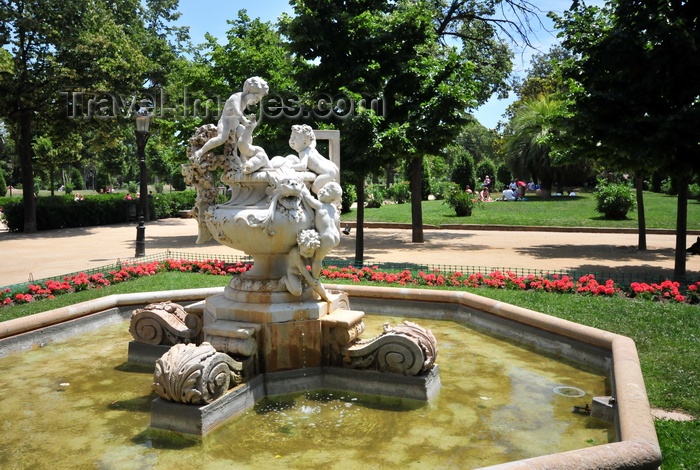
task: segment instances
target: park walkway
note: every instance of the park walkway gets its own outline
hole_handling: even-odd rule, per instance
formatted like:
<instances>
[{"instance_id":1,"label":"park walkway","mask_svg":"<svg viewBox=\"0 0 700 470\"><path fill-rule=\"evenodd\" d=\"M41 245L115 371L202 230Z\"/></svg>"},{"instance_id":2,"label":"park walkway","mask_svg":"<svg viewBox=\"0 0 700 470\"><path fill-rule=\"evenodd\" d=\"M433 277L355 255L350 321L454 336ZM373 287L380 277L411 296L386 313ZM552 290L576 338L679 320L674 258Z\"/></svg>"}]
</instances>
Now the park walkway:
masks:
<instances>
[{"instance_id":1,"label":"park walkway","mask_svg":"<svg viewBox=\"0 0 700 470\"><path fill-rule=\"evenodd\" d=\"M648 250L641 252L636 249L637 237L635 233L608 233L538 231L531 228L520 230L489 230L481 226L479 230L461 229L426 229L424 244L411 243L411 230L396 228L376 228L370 225L365 230L364 264L383 263L433 265L459 267L484 267L480 272L488 273L492 269L517 269L521 271L579 271L595 273L648 273L668 278L673 274L675 238L674 234L650 234L647 238ZM115 225L45 231L31 234L0 232L0 286L4 286L112 265L118 261L133 261L136 232L135 224ZM195 245L197 229L196 220L172 218L152 222L146 225L146 255L168 252L189 253L204 256L245 256L242 252L231 249L212 241L202 245ZM351 260L355 258L355 230L345 237L329 257ZM688 256L687 271L689 279L700 279L700 256ZM687 236L687 247L697 239L695 234Z\"/></svg>"}]
</instances>

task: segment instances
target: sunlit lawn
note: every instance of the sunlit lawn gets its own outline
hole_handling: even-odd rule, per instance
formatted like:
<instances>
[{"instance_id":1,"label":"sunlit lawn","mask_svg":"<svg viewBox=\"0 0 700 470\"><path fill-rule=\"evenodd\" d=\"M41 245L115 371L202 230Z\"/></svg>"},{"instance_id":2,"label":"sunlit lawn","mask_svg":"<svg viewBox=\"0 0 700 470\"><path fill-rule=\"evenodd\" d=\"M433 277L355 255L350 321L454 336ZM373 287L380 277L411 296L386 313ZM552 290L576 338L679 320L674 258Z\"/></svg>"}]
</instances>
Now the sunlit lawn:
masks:
<instances>
[{"instance_id":1,"label":"sunlit lawn","mask_svg":"<svg viewBox=\"0 0 700 470\"><path fill-rule=\"evenodd\" d=\"M478 205L470 217L457 217L452 209L442 201L426 201L422 202L423 214L423 223L427 225L466 224L518 225L533 226L637 228L637 211L630 212L625 220L618 221L606 220L595 209L595 199L593 193L585 192L573 197L563 196L542 199L534 195L528 195L526 201L508 202L497 201ZM658 193L644 192L646 227L676 229L677 197ZM411 223L411 207L409 203L401 204L388 203L377 209L365 209L365 222ZM700 230L700 202L691 199L688 205L688 230ZM355 221L357 212L353 211L342 216L342 221Z\"/></svg>"}]
</instances>

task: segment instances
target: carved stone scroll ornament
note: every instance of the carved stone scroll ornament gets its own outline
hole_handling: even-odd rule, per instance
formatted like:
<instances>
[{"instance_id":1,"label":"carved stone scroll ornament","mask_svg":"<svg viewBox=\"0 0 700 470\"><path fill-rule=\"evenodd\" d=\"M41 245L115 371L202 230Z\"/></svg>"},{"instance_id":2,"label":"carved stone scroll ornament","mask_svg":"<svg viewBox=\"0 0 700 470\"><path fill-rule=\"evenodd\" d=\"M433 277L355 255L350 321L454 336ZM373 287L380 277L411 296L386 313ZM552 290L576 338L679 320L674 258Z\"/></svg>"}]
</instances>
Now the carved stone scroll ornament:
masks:
<instances>
[{"instance_id":1,"label":"carved stone scroll ornament","mask_svg":"<svg viewBox=\"0 0 700 470\"><path fill-rule=\"evenodd\" d=\"M346 349L345 354L346 367L398 373L411 376L415 376L429 370L433 367L437 353L437 341L431 331L423 328L413 322L405 321L403 325L392 327L385 323L383 334L369 340L361 340Z\"/></svg>"},{"instance_id":2,"label":"carved stone scroll ornament","mask_svg":"<svg viewBox=\"0 0 700 470\"><path fill-rule=\"evenodd\" d=\"M202 326L201 320L198 316L187 314L181 305L169 301L151 304L143 308L134 310L131 317L129 330L136 342L157 345L170 345L195 342L201 331Z\"/></svg>"},{"instance_id":3,"label":"carved stone scroll ornament","mask_svg":"<svg viewBox=\"0 0 700 470\"><path fill-rule=\"evenodd\" d=\"M241 376L242 364L226 354L217 352L209 343L205 342L198 346L191 344L186 345L182 344L175 345L156 362L152 388L157 395L166 400L185 404L200 405L208 404L223 396L229 389L241 383Z\"/></svg>"}]
</instances>

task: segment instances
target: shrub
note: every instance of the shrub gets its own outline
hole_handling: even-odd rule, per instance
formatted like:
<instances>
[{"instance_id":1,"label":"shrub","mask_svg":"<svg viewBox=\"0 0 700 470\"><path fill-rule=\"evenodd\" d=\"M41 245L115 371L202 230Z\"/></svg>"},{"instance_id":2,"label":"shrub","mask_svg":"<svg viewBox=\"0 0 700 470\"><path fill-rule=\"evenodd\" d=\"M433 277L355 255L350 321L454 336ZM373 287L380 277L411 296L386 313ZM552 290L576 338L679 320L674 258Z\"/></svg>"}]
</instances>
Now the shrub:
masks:
<instances>
[{"instance_id":1,"label":"shrub","mask_svg":"<svg viewBox=\"0 0 700 470\"><path fill-rule=\"evenodd\" d=\"M497 168L495 174L495 178L494 183L495 181L496 188L502 188L509 185L509 184L513 178L513 176L505 164L500 164Z\"/></svg>"},{"instance_id":2,"label":"shrub","mask_svg":"<svg viewBox=\"0 0 700 470\"><path fill-rule=\"evenodd\" d=\"M383 185L379 184L373 184L366 187L365 192L365 199L367 208L379 208L383 204L385 197L386 192Z\"/></svg>"},{"instance_id":3,"label":"shrub","mask_svg":"<svg viewBox=\"0 0 700 470\"><path fill-rule=\"evenodd\" d=\"M448 205L454 209L457 216L461 217L466 216L471 216L473 208L478 202L476 195L472 193L468 193L455 183L450 183L450 185L446 191L444 203Z\"/></svg>"},{"instance_id":4,"label":"shrub","mask_svg":"<svg viewBox=\"0 0 700 470\"><path fill-rule=\"evenodd\" d=\"M477 178L478 180L476 184L480 186L486 175L490 176L492 187L488 189L492 190L493 186L496 182L496 165L489 159L487 158L478 163L476 170Z\"/></svg>"},{"instance_id":5,"label":"shrub","mask_svg":"<svg viewBox=\"0 0 700 470\"><path fill-rule=\"evenodd\" d=\"M408 182L403 182L399 183L396 183L390 186L387 191L387 196L395 202L395 203L400 204L407 202L411 198L410 183Z\"/></svg>"},{"instance_id":6,"label":"shrub","mask_svg":"<svg viewBox=\"0 0 700 470\"><path fill-rule=\"evenodd\" d=\"M186 191L158 194L153 199L153 207L152 216L158 219L174 217L178 216L179 211L192 209L194 206L196 198L196 191L192 190L186 190Z\"/></svg>"},{"instance_id":7,"label":"shrub","mask_svg":"<svg viewBox=\"0 0 700 470\"><path fill-rule=\"evenodd\" d=\"M424 159L422 168L421 189L421 200L427 201L429 196L432 192L431 185L431 181L429 168L427 163L427 159Z\"/></svg>"},{"instance_id":8,"label":"shrub","mask_svg":"<svg viewBox=\"0 0 700 470\"><path fill-rule=\"evenodd\" d=\"M101 189L105 190L108 187L114 187L114 178L106 172L99 172L95 177L94 189L98 191Z\"/></svg>"},{"instance_id":9,"label":"shrub","mask_svg":"<svg viewBox=\"0 0 700 470\"><path fill-rule=\"evenodd\" d=\"M171 175L171 184L173 189L177 191L184 191L187 187L182 171L181 167L178 166Z\"/></svg>"},{"instance_id":10,"label":"shrub","mask_svg":"<svg viewBox=\"0 0 700 470\"><path fill-rule=\"evenodd\" d=\"M438 182L433 182L432 187L431 185L433 191L433 195L437 200L441 200L445 199L447 191L450 189L451 185L456 183L444 181Z\"/></svg>"},{"instance_id":11,"label":"shrub","mask_svg":"<svg viewBox=\"0 0 700 470\"><path fill-rule=\"evenodd\" d=\"M127 184L127 189L129 193L138 193L139 191L139 185L137 182L133 181L129 181Z\"/></svg>"},{"instance_id":12,"label":"shrub","mask_svg":"<svg viewBox=\"0 0 700 470\"><path fill-rule=\"evenodd\" d=\"M36 213L38 230L46 230L73 227L82 227L123 223L128 222L128 202L122 194L85 195L84 200L76 201L70 196L41 197L37 199ZM159 195L149 199L149 213L153 219L173 217L177 216L179 211L191 209L194 205L196 197L196 191L191 190ZM6 218L9 231L22 231L24 223L24 212L21 198L5 203L3 210Z\"/></svg>"},{"instance_id":13,"label":"shrub","mask_svg":"<svg viewBox=\"0 0 700 470\"><path fill-rule=\"evenodd\" d=\"M82 172L77 168L71 168L70 183L65 186L70 186L74 189L80 191L85 189L85 184Z\"/></svg>"},{"instance_id":14,"label":"shrub","mask_svg":"<svg viewBox=\"0 0 700 470\"><path fill-rule=\"evenodd\" d=\"M477 187L477 181L475 173L475 165L473 157L465 151L462 151L455 161L450 178L452 182L457 183L460 187L465 188L468 184L472 189ZM435 193L435 188L433 194L437 197ZM443 195L445 188L443 188Z\"/></svg>"},{"instance_id":15,"label":"shrub","mask_svg":"<svg viewBox=\"0 0 700 470\"><path fill-rule=\"evenodd\" d=\"M0 197L4 197L8 190L3 171L0 168Z\"/></svg>"},{"instance_id":16,"label":"shrub","mask_svg":"<svg viewBox=\"0 0 700 470\"><path fill-rule=\"evenodd\" d=\"M596 202L596 210L604 215L605 219L617 220L621 220L626 218L628 211L636 209L636 202L632 186L622 183L609 183L601 178L598 182L595 194Z\"/></svg>"},{"instance_id":17,"label":"shrub","mask_svg":"<svg viewBox=\"0 0 700 470\"><path fill-rule=\"evenodd\" d=\"M356 202L357 198L357 194L354 185L351 184L341 183L342 192L341 205L341 213L347 213L351 211L352 204Z\"/></svg>"},{"instance_id":18,"label":"shrub","mask_svg":"<svg viewBox=\"0 0 700 470\"><path fill-rule=\"evenodd\" d=\"M688 198L690 199L694 199L700 201L700 185L696 183L694 183L689 185L688 192Z\"/></svg>"}]
</instances>

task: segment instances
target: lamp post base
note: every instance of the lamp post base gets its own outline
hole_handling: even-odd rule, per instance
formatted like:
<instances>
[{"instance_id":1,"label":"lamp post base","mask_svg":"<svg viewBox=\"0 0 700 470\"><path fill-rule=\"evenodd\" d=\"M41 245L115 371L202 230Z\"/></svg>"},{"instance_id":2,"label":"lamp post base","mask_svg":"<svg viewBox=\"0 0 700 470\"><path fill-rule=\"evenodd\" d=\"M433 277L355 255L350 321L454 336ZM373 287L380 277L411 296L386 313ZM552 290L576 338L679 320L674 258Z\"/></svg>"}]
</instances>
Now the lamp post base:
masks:
<instances>
[{"instance_id":1,"label":"lamp post base","mask_svg":"<svg viewBox=\"0 0 700 470\"><path fill-rule=\"evenodd\" d=\"M144 218L142 214L139 218L139 223L137 227L136 245L135 252L135 257L145 257L145 233Z\"/></svg>"}]
</instances>

